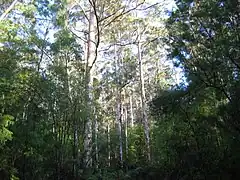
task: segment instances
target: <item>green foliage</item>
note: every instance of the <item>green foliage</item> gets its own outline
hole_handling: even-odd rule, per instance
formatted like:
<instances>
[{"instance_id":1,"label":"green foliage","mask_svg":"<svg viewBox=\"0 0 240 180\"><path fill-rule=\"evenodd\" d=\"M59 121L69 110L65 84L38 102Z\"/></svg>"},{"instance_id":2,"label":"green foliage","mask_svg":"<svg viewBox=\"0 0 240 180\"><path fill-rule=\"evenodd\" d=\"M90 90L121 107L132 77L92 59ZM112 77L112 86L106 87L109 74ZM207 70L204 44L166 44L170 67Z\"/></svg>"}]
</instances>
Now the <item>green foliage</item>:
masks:
<instances>
[{"instance_id":1,"label":"green foliage","mask_svg":"<svg viewBox=\"0 0 240 180\"><path fill-rule=\"evenodd\" d=\"M132 13L124 13L130 6L127 1L98 1L95 14L97 16L99 32L95 33L100 36L100 45L106 46L107 50L92 52L98 55L96 67L91 67L93 81L89 91L87 83L86 58L90 42L87 38L90 32L86 31L88 19L83 20L90 10L83 6L91 1L82 1L76 6L74 1L58 0L54 1L42 0L21 2L9 13L8 18L0 21L0 179L29 179L87 179L91 180L100 179L141 179L239 179L240 155L240 93L239 8L239 1L229 1L207 0L197 1L189 0L175 0L177 8L166 21L167 32L149 19L158 17L153 15L157 7L152 11L139 6L138 10L145 9L144 18L133 17ZM139 65L137 61L135 36L141 38L141 51L147 100L150 106L148 118L150 123L152 162L146 161L147 153L142 114L143 108L139 97L141 93L139 78ZM167 47L169 58L174 61L175 67L180 67L186 79L182 84L169 88L173 80L170 65L163 63L155 67L159 60L164 61L163 54L159 52L160 47ZM86 139L86 121L90 121L92 151L90 153L92 160L92 168L86 168L85 162L84 139ZM76 21L81 21L82 29L78 31L73 28ZM10 2L2 3L1 12L9 6ZM122 146L123 160L120 160L120 145ZM134 125L130 124L130 120L134 120ZM90 103L88 96L93 96ZM163 38L166 44L161 43ZM92 8L97 4L91 4Z\"/></svg>"},{"instance_id":2,"label":"green foliage","mask_svg":"<svg viewBox=\"0 0 240 180\"><path fill-rule=\"evenodd\" d=\"M13 118L14 119L12 116L8 115L4 115L0 114L0 141L2 145L5 141L13 139L12 138L12 133L11 131L7 129L13 122Z\"/></svg>"},{"instance_id":3,"label":"green foliage","mask_svg":"<svg viewBox=\"0 0 240 180\"><path fill-rule=\"evenodd\" d=\"M176 179L182 178L191 179L218 179L224 177L224 179L233 179L239 177L238 170L232 160L238 161L238 156L230 157L228 153L237 154L239 145L238 117L239 113L238 95L239 75L239 68L237 60L237 53L230 53L237 51L236 43L239 43L236 37L239 30L236 18L236 11L234 5L235 1L220 1L212 0L210 1L175 1L178 9L174 11L167 22L168 32L169 34L165 41L169 43L169 57L174 58L175 64L183 68L187 80L187 85L176 87L172 90L164 92L159 92L158 96L152 103L151 108L157 122L153 136L156 141L156 156L159 156L157 162L161 166L165 165L173 171L169 172L171 178ZM234 167L233 171L226 173L228 167ZM234 140L235 144L231 144Z\"/></svg>"}]
</instances>

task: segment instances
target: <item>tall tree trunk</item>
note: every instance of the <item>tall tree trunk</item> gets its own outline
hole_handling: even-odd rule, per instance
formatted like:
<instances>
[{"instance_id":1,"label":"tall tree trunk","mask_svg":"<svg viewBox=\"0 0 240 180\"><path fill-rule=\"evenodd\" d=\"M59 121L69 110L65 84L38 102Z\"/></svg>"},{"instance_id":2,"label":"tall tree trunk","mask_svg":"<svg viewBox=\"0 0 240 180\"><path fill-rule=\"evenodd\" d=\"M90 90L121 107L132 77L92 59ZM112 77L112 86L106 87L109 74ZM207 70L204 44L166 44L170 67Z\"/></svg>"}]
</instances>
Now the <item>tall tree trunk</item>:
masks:
<instances>
[{"instance_id":1,"label":"tall tree trunk","mask_svg":"<svg viewBox=\"0 0 240 180\"><path fill-rule=\"evenodd\" d=\"M127 109L128 111L127 107L127 105L124 109L124 115L125 129L125 147L126 155L126 159L128 159L128 113Z\"/></svg>"},{"instance_id":2,"label":"tall tree trunk","mask_svg":"<svg viewBox=\"0 0 240 180\"><path fill-rule=\"evenodd\" d=\"M92 5L90 5L89 20L88 38L87 47L87 54L86 75L86 93L87 113L87 118L85 123L84 144L84 154L85 152L84 162L85 168L90 168L92 165L92 156L91 158L92 152L92 124L93 122L92 117L92 112L93 92L93 66L95 61L97 57L96 50L97 49L96 44L96 17L94 11L94 9Z\"/></svg>"},{"instance_id":3,"label":"tall tree trunk","mask_svg":"<svg viewBox=\"0 0 240 180\"><path fill-rule=\"evenodd\" d=\"M77 167L78 163L77 164L78 156L78 129L77 118L76 113L77 109L77 105L75 103L74 110L72 118L73 116L73 135L74 139L72 140L74 140L73 145L73 178L74 176L77 180L78 176L78 171Z\"/></svg>"},{"instance_id":4,"label":"tall tree trunk","mask_svg":"<svg viewBox=\"0 0 240 180\"><path fill-rule=\"evenodd\" d=\"M99 160L98 147L98 123L97 119L96 108L94 108L94 143L95 157L94 161L95 167L95 169L98 169Z\"/></svg>"},{"instance_id":5,"label":"tall tree trunk","mask_svg":"<svg viewBox=\"0 0 240 180\"><path fill-rule=\"evenodd\" d=\"M121 168L123 165L123 150L122 133L122 119L121 110L122 106L121 103L121 94L119 85L120 83L120 79L118 75L119 71L119 60L117 54L116 45L114 45L114 53L115 65L115 69L116 87L116 123L118 132L119 140L119 161Z\"/></svg>"},{"instance_id":6,"label":"tall tree trunk","mask_svg":"<svg viewBox=\"0 0 240 180\"><path fill-rule=\"evenodd\" d=\"M122 109L121 104L121 100L119 96L118 94L118 96L116 106L116 119L118 131L119 141L119 160L121 168L123 165L123 149L122 134L122 122L121 107Z\"/></svg>"},{"instance_id":7,"label":"tall tree trunk","mask_svg":"<svg viewBox=\"0 0 240 180\"><path fill-rule=\"evenodd\" d=\"M77 163L78 153L78 144L77 146L78 142L78 137L77 128L76 119L74 119L74 128L73 135L74 139L73 146L73 170L72 170L73 172L73 176L76 177L77 177L77 170L76 166L77 168L77 164L76 161Z\"/></svg>"},{"instance_id":8,"label":"tall tree trunk","mask_svg":"<svg viewBox=\"0 0 240 180\"><path fill-rule=\"evenodd\" d=\"M146 105L145 87L144 81L143 66L142 56L141 42L140 31L138 34L138 59L139 63L140 77L141 95L141 102L142 114L144 129L145 136L147 149L147 157L148 161L151 161L150 148L150 139L149 126L147 114Z\"/></svg>"},{"instance_id":9,"label":"tall tree trunk","mask_svg":"<svg viewBox=\"0 0 240 180\"><path fill-rule=\"evenodd\" d=\"M110 123L108 118L107 127L107 135L108 149L108 165L110 168L111 164L111 156L110 141L111 141L110 136Z\"/></svg>"},{"instance_id":10,"label":"tall tree trunk","mask_svg":"<svg viewBox=\"0 0 240 180\"><path fill-rule=\"evenodd\" d=\"M132 95L132 94L131 92L129 100L130 110L131 123L131 127L132 129L134 125L134 121L133 108Z\"/></svg>"}]
</instances>

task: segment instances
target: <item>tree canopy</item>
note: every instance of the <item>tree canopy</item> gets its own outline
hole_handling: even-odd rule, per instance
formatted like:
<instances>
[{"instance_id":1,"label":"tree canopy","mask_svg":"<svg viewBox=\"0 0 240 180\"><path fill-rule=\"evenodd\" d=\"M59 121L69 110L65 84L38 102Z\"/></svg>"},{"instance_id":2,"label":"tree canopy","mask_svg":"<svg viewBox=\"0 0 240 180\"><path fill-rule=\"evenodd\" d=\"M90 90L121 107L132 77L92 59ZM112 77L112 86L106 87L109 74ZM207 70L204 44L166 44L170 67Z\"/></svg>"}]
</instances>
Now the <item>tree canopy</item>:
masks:
<instances>
[{"instance_id":1,"label":"tree canopy","mask_svg":"<svg viewBox=\"0 0 240 180\"><path fill-rule=\"evenodd\" d=\"M240 59L240 0L169 0L165 1L131 0L81 0L77 1L69 0L0 0L0 180L52 180L85 180L100 179L105 180L128 179L144 180L161 179L165 180L202 179L219 179L234 180L240 177Z\"/></svg>"}]
</instances>

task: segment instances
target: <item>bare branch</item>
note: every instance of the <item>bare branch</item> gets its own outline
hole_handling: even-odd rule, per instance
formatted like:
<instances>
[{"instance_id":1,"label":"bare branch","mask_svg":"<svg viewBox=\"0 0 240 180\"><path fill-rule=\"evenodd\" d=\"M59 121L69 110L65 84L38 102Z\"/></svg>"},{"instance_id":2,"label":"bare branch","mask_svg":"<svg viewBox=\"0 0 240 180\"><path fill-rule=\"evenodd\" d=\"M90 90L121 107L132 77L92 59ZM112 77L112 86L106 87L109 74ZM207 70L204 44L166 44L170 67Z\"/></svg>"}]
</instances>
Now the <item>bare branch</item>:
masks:
<instances>
[{"instance_id":1,"label":"bare branch","mask_svg":"<svg viewBox=\"0 0 240 180\"><path fill-rule=\"evenodd\" d=\"M117 46L123 47L135 44L138 42L136 40L134 41L121 44L123 43L119 43L111 44L106 48L99 51L105 51L109 50L112 46L116 45Z\"/></svg>"},{"instance_id":2,"label":"bare branch","mask_svg":"<svg viewBox=\"0 0 240 180\"><path fill-rule=\"evenodd\" d=\"M41 63L43 59L43 55L46 54L44 52L44 48L46 48L46 41L49 30L49 27L47 27L44 35L44 41L40 50L41 50L41 53L40 58L37 64L37 70L39 73L40 69Z\"/></svg>"},{"instance_id":3,"label":"bare branch","mask_svg":"<svg viewBox=\"0 0 240 180\"><path fill-rule=\"evenodd\" d=\"M102 18L102 19L99 20L99 22L101 22L113 16L119 12L121 10L122 10L121 14L122 13L125 11L126 7L123 7L117 10L111 14L107 16Z\"/></svg>"},{"instance_id":4,"label":"bare branch","mask_svg":"<svg viewBox=\"0 0 240 180\"><path fill-rule=\"evenodd\" d=\"M91 65L89 70L90 72L97 59L98 49L100 42L100 31L99 22L99 18L97 14L97 10L96 3L94 0L91 2L91 0L89 0L90 4L91 4L94 11L95 16L96 20L96 22L97 36L96 34L97 38L95 44L96 48L95 46L95 57L92 64Z\"/></svg>"},{"instance_id":5,"label":"bare branch","mask_svg":"<svg viewBox=\"0 0 240 180\"><path fill-rule=\"evenodd\" d=\"M113 20L111 20L105 25L103 26L106 27L108 26L117 19L125 15L126 14L127 14L136 9L140 6L145 3L145 0L144 1L138 4L134 7L130 9L128 9L128 10L123 12L116 16L111 19Z\"/></svg>"},{"instance_id":6,"label":"bare branch","mask_svg":"<svg viewBox=\"0 0 240 180\"><path fill-rule=\"evenodd\" d=\"M89 23L89 19L87 15L86 14L86 13L80 4L77 0L75 0L75 1L81 9L85 18L86 18Z\"/></svg>"},{"instance_id":7,"label":"bare branch","mask_svg":"<svg viewBox=\"0 0 240 180\"><path fill-rule=\"evenodd\" d=\"M138 8L135 10L142 11L152 8L153 7L154 7L160 3L156 3L154 4L144 8L138 9Z\"/></svg>"},{"instance_id":8,"label":"bare branch","mask_svg":"<svg viewBox=\"0 0 240 180\"><path fill-rule=\"evenodd\" d=\"M69 30L70 32L74 34L74 36L75 36L81 40L85 43L88 43L86 42L88 41L83 38L79 36L70 29Z\"/></svg>"},{"instance_id":9,"label":"bare branch","mask_svg":"<svg viewBox=\"0 0 240 180\"><path fill-rule=\"evenodd\" d=\"M151 43L159 39L158 38L157 36L156 38L150 39L152 40L145 42L147 43L142 46L145 47L149 45Z\"/></svg>"},{"instance_id":10,"label":"bare branch","mask_svg":"<svg viewBox=\"0 0 240 180\"><path fill-rule=\"evenodd\" d=\"M0 21L4 20L7 15L15 6L18 2L18 0L14 0L12 3L5 11L0 17Z\"/></svg>"}]
</instances>

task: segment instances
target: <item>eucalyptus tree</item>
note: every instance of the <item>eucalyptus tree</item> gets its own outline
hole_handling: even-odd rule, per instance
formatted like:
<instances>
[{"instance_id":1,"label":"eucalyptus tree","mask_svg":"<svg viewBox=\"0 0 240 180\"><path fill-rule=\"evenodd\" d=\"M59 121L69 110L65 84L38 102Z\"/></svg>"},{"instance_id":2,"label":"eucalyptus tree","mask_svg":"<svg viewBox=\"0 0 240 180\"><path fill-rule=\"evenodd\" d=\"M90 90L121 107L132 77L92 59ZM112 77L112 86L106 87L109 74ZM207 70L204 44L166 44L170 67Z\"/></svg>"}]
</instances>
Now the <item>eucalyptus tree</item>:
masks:
<instances>
[{"instance_id":1,"label":"eucalyptus tree","mask_svg":"<svg viewBox=\"0 0 240 180\"><path fill-rule=\"evenodd\" d=\"M54 89L56 84L52 83L48 76L49 74L46 67L50 63L46 60L52 60L51 56L48 51L50 47L50 43L47 38L48 38L49 29L52 27L46 17L47 22L42 22L41 17L41 11L42 5L35 1L34 3L28 2L18 3L18 5L8 11L7 15L4 15L4 20L1 21L1 32L8 31L5 36L1 36L1 41L4 47L1 47L1 51L8 51L14 66L11 65L14 69L10 68L9 70L12 70L12 87L10 93L12 97L7 102L12 102L9 107L13 113L14 123L10 128L14 135L14 138L5 147L8 151L14 153L5 160L15 165L8 169L6 169L9 175L16 175L21 178L31 178L47 177L55 173L49 169L46 174L42 173L42 167L35 165L43 163L42 157L54 156L50 149L55 149L51 146L43 142L47 139L48 143L58 139L52 139L51 136L60 126L56 126L52 128L52 120L50 116L55 115L51 108L49 101L53 100L51 90ZM8 62L8 66L10 66L10 58L6 56L4 61ZM18 173L14 172L14 168L19 169ZM57 136L63 139L59 132ZM54 162L51 162L53 166L55 166ZM64 140L66 139L66 135L64 135ZM37 19L37 21L33 21L33 19ZM54 142L52 145L58 144ZM27 173L26 169L30 169ZM9 120L12 118L8 116ZM47 163L47 159L44 163ZM41 26L41 31L39 28Z\"/></svg>"},{"instance_id":2,"label":"eucalyptus tree","mask_svg":"<svg viewBox=\"0 0 240 180\"><path fill-rule=\"evenodd\" d=\"M98 0L81 1L65 0L50 1L46 0L35 0L33 1L8 1L1 10L3 18L0 22L0 30L3 34L0 38L1 45L0 49L2 58L0 63L1 73L0 79L1 99L1 124L0 141L6 143L1 146L0 160L4 162L3 170L22 179L61 179L62 177L70 179L96 176L100 176L104 179L110 179L102 174L109 172L112 167L119 171L113 175L113 179L120 178L122 172L129 169L130 165L135 166L145 165L151 156L150 147L155 147L150 140L152 126L150 122L151 117L148 113L148 100L152 98L154 90L160 83L155 80L160 73L165 73L163 68L154 68L155 63L165 67L158 59L165 55L160 52L161 46L162 27L157 27L158 23L154 24L150 19L157 21L157 10L162 9L158 4L137 0L117 1L107 0L102 1ZM6 153L2 153L5 149Z\"/></svg>"},{"instance_id":3,"label":"eucalyptus tree","mask_svg":"<svg viewBox=\"0 0 240 180\"><path fill-rule=\"evenodd\" d=\"M113 24L121 19L125 15L137 8L145 2L143 1L120 1L113 3L110 1L97 1L83 1L79 3L73 3L72 8L72 12L73 16L76 11L74 8L79 10L81 13L80 21L76 21L76 27L70 27L73 32L77 34L80 40L82 40L85 48L86 76L86 96L89 108L88 112L89 114L85 126L85 139L84 144L86 155L85 163L87 168L91 166L92 136L92 125L94 115L91 113L93 108L91 104L93 101L93 92L92 81L94 73L94 67L99 53L98 50L104 37L104 32ZM132 4L132 6L129 5ZM84 25L87 24L87 26Z\"/></svg>"},{"instance_id":4,"label":"eucalyptus tree","mask_svg":"<svg viewBox=\"0 0 240 180\"><path fill-rule=\"evenodd\" d=\"M150 21L148 22L147 14L145 16L136 18L134 15L137 11L133 11L121 18L121 21L109 25L109 29L104 31L103 41L105 45L100 49L100 53L104 58L104 64L101 68L102 78L108 78L108 83L110 78L113 85L109 86L109 88L116 88L116 96L113 95L105 97L108 102L103 103L112 106L112 102L108 103L110 98L116 100L116 123L121 125L117 126L118 136L120 137L119 148L119 158L125 160L125 157L122 158L122 143L125 147L125 155L127 156L131 144L128 143L128 135L127 131L130 124L133 128L135 122L138 124L145 124L146 142L149 142L150 130L149 123L143 123L147 121L142 119L142 115L139 116L139 103L144 102L146 109L147 104L146 100L153 96L154 89L153 86L155 87L164 81L164 79L158 80L158 84L154 80L156 79L159 72L152 64L161 64L162 68L169 66L161 63L166 59L165 54L160 51L161 47L161 37L164 36L163 26L159 27L161 19L157 25ZM150 13L152 9L156 8L157 4L153 5L149 5L139 6L138 12L139 11L146 14ZM145 94L146 87L139 85L144 81L149 82L147 91L150 96L143 101L142 100L138 101L139 97ZM140 33L143 36L140 42L142 45L142 49L137 53L138 51L136 47L138 40L138 32L139 34L138 28L147 33L144 34ZM150 143L146 143L145 153L146 159L150 159ZM135 57L143 54L144 58L144 63L141 61L143 65L141 66L142 72L141 74L139 70L139 59ZM168 69L162 69L162 73L168 74ZM148 114L147 110L143 112L141 108L140 114ZM138 91L139 87L144 90L143 93ZM124 129L125 133L124 137L122 130ZM158 6L158 11L162 6ZM125 142L121 139L125 137ZM151 16L155 16L157 14L152 14ZM168 87L170 85L166 85L164 88ZM111 79L109 76L115 77ZM125 109L124 114L122 109ZM149 55L145 54L151 52ZM125 122L123 123L123 117Z\"/></svg>"}]
</instances>

